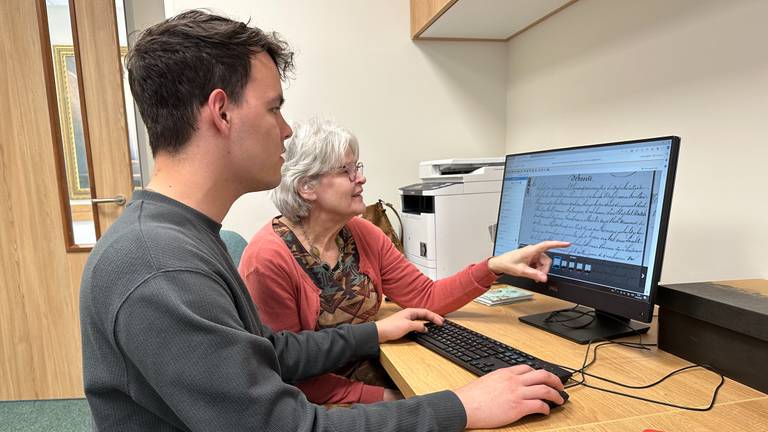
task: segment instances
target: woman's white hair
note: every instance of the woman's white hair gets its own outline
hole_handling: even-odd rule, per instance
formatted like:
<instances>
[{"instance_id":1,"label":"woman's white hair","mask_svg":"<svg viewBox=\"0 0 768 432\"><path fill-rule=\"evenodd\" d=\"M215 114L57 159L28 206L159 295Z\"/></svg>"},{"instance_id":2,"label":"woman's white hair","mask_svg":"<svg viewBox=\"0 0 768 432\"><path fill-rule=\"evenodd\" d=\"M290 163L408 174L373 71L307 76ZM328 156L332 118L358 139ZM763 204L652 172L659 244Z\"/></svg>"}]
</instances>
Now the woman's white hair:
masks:
<instances>
[{"instance_id":1,"label":"woman's white hair","mask_svg":"<svg viewBox=\"0 0 768 432\"><path fill-rule=\"evenodd\" d=\"M328 120L312 119L292 125L293 135L285 144L285 161L282 167L282 174L281 183L269 193L274 204L283 216L296 223L307 217L311 208L311 204L303 199L298 192L298 188L306 184L311 186L318 180L320 175L340 167L345 163L344 158L347 152L351 151L356 159L359 155L359 146L356 137L346 129Z\"/></svg>"}]
</instances>

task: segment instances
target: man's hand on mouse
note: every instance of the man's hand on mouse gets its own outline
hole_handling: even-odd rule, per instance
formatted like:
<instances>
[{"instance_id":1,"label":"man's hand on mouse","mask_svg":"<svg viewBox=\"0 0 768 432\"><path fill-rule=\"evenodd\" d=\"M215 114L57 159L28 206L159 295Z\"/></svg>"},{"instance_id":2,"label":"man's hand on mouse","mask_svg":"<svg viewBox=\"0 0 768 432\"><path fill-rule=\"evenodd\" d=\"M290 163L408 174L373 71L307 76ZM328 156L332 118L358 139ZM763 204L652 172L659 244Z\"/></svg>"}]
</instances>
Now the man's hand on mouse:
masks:
<instances>
[{"instance_id":1,"label":"man's hand on mouse","mask_svg":"<svg viewBox=\"0 0 768 432\"><path fill-rule=\"evenodd\" d=\"M511 423L527 415L536 413L549 414L551 408L543 400L548 400L557 404L563 404L564 400L560 393L563 389L563 385L558 377L544 370L535 370L525 364L497 370L481 377L471 383L456 390L455 393L464 405L467 416L467 428L493 428Z\"/></svg>"}]
</instances>

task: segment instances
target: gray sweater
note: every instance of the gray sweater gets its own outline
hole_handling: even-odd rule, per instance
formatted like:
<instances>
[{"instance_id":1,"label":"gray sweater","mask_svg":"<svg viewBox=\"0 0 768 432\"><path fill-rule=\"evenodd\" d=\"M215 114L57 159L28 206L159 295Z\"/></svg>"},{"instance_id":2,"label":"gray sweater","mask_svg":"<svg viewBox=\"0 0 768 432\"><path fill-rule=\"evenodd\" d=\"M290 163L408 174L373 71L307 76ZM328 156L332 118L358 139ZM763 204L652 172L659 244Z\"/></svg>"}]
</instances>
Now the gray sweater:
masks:
<instances>
[{"instance_id":1,"label":"gray sweater","mask_svg":"<svg viewBox=\"0 0 768 432\"><path fill-rule=\"evenodd\" d=\"M397 401L328 410L308 402L301 391L289 384L329 371L360 358L378 356L376 324L370 323L315 332L273 333L260 320L252 302L218 234L221 226L196 210L155 192L137 191L125 211L99 241L88 258L81 285L81 317L85 390L96 431L451 431L464 429L466 414L456 395L448 391Z\"/></svg>"}]
</instances>

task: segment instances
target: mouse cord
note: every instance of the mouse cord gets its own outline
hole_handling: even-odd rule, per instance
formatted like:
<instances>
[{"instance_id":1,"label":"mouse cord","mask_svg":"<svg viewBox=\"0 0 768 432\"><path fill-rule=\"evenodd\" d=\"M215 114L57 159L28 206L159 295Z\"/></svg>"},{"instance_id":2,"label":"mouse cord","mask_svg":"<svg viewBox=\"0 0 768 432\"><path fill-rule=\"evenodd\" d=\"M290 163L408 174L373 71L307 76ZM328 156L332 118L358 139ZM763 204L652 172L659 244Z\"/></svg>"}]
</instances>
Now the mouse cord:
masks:
<instances>
[{"instance_id":1,"label":"mouse cord","mask_svg":"<svg viewBox=\"0 0 768 432\"><path fill-rule=\"evenodd\" d=\"M638 335L640 342L626 342L604 341L594 346L592 350L592 359L590 360L590 349L597 340L589 340L581 368L575 369L561 365L557 365L580 376L579 380L571 378L573 382L564 388L571 388L579 385L596 390L664 406L693 411L707 411L713 408L718 394L725 381L724 376L713 367L709 365L694 364L677 369L670 372L661 378L651 383L642 385L630 385L587 372L585 371L597 361L597 350L606 345L619 345L634 349L649 350L658 344L643 343L641 333L627 325L625 325ZM704 407L690 407L652 399L625 393L593 385L586 382L586 377L594 378L603 381L628 389L647 389L660 384L669 378L682 372L697 368L708 370L719 376L720 380L714 390L709 404ZM591 314L594 321L594 312L580 312L578 317L561 320L555 320L558 313L574 311L578 305L571 309L554 313L547 319L557 323L564 323ZM584 326L571 327L580 328Z\"/></svg>"}]
</instances>

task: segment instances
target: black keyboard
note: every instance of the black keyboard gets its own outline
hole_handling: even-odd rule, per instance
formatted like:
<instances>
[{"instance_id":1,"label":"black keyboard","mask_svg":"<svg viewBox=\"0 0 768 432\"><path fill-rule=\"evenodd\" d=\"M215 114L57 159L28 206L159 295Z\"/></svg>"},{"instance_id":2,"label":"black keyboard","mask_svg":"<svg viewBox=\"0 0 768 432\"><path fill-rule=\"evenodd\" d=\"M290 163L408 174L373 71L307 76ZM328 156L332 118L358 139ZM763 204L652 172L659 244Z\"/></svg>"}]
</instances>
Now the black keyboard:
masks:
<instances>
[{"instance_id":1,"label":"black keyboard","mask_svg":"<svg viewBox=\"0 0 768 432\"><path fill-rule=\"evenodd\" d=\"M445 318L443 327L427 322L428 333L419 333L413 332L408 335L412 340L446 358L475 374L481 376L498 369L515 365L526 364L535 369L545 369L557 376L564 383L571 377L571 373L553 364L546 362L514 348L462 326Z\"/></svg>"}]
</instances>

